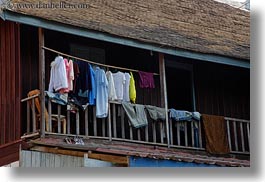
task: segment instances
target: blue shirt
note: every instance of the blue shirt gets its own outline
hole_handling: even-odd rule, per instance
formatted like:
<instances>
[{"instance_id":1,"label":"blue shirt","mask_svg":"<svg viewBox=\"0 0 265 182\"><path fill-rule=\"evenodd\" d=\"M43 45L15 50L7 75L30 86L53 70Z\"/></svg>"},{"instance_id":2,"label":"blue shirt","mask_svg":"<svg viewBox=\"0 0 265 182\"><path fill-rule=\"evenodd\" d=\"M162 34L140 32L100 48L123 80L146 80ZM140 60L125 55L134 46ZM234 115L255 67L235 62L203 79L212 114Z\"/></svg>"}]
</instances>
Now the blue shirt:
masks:
<instances>
[{"instance_id":1,"label":"blue shirt","mask_svg":"<svg viewBox=\"0 0 265 182\"><path fill-rule=\"evenodd\" d=\"M95 73L91 65L89 65L89 68L90 72L89 70L90 75L88 76L90 76L91 86L91 90L89 92L89 105L95 105L96 103L96 86L95 77Z\"/></svg>"},{"instance_id":2,"label":"blue shirt","mask_svg":"<svg viewBox=\"0 0 265 182\"><path fill-rule=\"evenodd\" d=\"M100 67L96 67L95 70L95 74L96 96L96 117L99 118L106 118L108 114L108 83L105 72L104 70L99 68Z\"/></svg>"}]
</instances>

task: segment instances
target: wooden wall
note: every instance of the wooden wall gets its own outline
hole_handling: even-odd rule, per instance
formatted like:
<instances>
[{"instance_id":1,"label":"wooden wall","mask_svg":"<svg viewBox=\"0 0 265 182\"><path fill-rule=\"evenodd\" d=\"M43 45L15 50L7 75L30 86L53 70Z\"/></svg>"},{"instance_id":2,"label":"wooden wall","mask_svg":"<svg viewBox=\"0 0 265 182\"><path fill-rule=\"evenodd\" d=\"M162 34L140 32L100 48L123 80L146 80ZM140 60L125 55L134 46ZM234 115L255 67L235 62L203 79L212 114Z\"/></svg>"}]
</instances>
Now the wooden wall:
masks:
<instances>
[{"instance_id":1,"label":"wooden wall","mask_svg":"<svg viewBox=\"0 0 265 182\"><path fill-rule=\"evenodd\" d=\"M243 119L250 119L250 70L246 69L223 65L217 65L217 64L201 62L201 63L194 64L195 89L196 97L196 103L197 111L206 114L218 115L223 116L236 118Z\"/></svg>"},{"instance_id":2,"label":"wooden wall","mask_svg":"<svg viewBox=\"0 0 265 182\"><path fill-rule=\"evenodd\" d=\"M20 25L12 22L4 21L0 18L0 146L5 146L5 148L8 148L8 144L13 145L11 144L20 139L21 133L20 107L21 93L21 83L20 72L21 74L20 65L20 35L19 31ZM17 152L15 147L11 150L7 150L6 155ZM8 159L9 163L16 158L18 159L18 155L14 155L16 156ZM3 163L8 157L7 155L5 159L0 160Z\"/></svg>"}]
</instances>

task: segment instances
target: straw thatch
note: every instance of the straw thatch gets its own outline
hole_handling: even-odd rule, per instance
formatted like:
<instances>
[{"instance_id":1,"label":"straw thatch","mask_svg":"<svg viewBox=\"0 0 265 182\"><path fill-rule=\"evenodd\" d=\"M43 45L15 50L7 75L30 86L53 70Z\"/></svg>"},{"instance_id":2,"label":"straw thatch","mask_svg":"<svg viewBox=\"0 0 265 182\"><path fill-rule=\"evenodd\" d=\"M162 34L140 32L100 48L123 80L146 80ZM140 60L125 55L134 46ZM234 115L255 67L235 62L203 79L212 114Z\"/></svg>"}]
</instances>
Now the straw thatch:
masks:
<instances>
[{"instance_id":1,"label":"straw thatch","mask_svg":"<svg viewBox=\"0 0 265 182\"><path fill-rule=\"evenodd\" d=\"M9 10L21 13L76 26L94 30L104 32L123 37L174 48L189 50L197 52L214 54L237 58L246 59L250 59L250 13L212 0L115 0L80 0L76 1L70 0L65 0L66 3L77 4L85 3L89 7L76 9L70 8L61 9L51 8L18 8L15 3L39 3L33 0L12 0L14 7ZM49 3L51 0L42 0L41 3ZM57 2L61 2L61 0L53 0L53 3Z\"/></svg>"}]
</instances>

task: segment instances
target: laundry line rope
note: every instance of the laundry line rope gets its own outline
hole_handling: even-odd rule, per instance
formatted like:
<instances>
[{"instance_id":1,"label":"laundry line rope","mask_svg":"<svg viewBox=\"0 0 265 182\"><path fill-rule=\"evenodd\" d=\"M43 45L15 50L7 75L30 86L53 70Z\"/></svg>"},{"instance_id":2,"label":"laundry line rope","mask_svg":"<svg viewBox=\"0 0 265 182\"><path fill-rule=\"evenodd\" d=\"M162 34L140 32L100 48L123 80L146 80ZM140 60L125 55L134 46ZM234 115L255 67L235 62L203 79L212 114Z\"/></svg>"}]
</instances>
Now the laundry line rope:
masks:
<instances>
[{"instance_id":1,"label":"laundry line rope","mask_svg":"<svg viewBox=\"0 0 265 182\"><path fill-rule=\"evenodd\" d=\"M81 58L74 56L64 53L61 52L44 46L42 46L42 49L52 52L56 53L60 55L72 58L78 60L90 63L91 64L92 64L105 67L117 69L122 70L130 71L135 72L139 72L140 70L126 68L115 66L99 63L91 61ZM157 73L152 73L155 75L160 75Z\"/></svg>"}]
</instances>

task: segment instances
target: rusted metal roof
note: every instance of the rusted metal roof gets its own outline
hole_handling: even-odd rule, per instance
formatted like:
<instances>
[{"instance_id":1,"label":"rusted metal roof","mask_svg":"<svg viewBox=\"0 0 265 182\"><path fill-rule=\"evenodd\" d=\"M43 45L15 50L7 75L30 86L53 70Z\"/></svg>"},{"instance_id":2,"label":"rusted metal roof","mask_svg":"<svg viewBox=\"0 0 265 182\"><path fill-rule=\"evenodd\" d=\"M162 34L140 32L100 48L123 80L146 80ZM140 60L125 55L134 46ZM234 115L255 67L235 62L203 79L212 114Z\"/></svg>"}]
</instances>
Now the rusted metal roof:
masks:
<instances>
[{"instance_id":1,"label":"rusted metal roof","mask_svg":"<svg viewBox=\"0 0 265 182\"><path fill-rule=\"evenodd\" d=\"M162 159L172 160L182 162L191 162L201 164L211 164L226 167L250 167L250 161L246 160L229 157L221 157L211 156L205 152L194 151L190 150L185 150L172 148L153 146L140 144L136 144L125 142L121 142L113 141L111 142L107 140L95 139L83 139L86 145L66 144L63 137L53 136L48 136L50 137L36 139L31 141L34 145L43 145L64 148L74 150L81 150L118 155L133 156L141 157L145 158Z\"/></svg>"}]
</instances>

